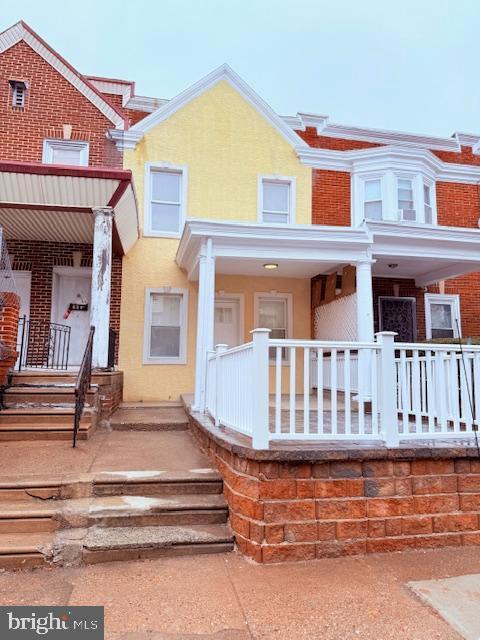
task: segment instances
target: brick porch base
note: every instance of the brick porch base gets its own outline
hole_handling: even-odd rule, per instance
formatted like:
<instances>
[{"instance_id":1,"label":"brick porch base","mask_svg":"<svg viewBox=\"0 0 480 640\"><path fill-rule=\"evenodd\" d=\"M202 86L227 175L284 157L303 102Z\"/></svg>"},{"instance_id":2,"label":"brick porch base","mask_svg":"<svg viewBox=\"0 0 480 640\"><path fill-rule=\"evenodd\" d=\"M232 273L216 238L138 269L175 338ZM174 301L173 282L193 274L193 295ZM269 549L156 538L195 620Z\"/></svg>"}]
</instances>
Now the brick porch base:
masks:
<instances>
[{"instance_id":1,"label":"brick porch base","mask_svg":"<svg viewBox=\"0 0 480 640\"><path fill-rule=\"evenodd\" d=\"M332 448L325 445L316 449L300 444L298 448L277 447L266 451L253 451L245 440L215 427L203 415L189 413L191 429L197 440L224 478L224 489L230 512L230 522L240 551L260 563L306 560L369 553L465 545L480 545L480 460L474 447L416 445L408 448L389 449L365 446Z\"/></svg>"}]
</instances>

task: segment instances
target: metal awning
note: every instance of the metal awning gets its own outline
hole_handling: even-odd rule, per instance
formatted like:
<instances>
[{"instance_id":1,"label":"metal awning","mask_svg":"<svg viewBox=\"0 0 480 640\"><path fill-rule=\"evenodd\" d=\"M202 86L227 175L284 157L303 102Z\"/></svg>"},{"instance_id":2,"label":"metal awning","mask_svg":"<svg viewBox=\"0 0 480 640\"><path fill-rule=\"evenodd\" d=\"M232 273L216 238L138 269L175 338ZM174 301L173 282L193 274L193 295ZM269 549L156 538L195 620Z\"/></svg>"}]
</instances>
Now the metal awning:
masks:
<instances>
[{"instance_id":1,"label":"metal awning","mask_svg":"<svg viewBox=\"0 0 480 640\"><path fill-rule=\"evenodd\" d=\"M7 239L59 242L93 243L93 220L92 209L100 207L113 207L115 213L113 239L114 251L121 255L126 254L139 237L138 211L132 176L130 170L89 167L72 167L8 161L2 161L0 165L0 224Z\"/></svg>"}]
</instances>

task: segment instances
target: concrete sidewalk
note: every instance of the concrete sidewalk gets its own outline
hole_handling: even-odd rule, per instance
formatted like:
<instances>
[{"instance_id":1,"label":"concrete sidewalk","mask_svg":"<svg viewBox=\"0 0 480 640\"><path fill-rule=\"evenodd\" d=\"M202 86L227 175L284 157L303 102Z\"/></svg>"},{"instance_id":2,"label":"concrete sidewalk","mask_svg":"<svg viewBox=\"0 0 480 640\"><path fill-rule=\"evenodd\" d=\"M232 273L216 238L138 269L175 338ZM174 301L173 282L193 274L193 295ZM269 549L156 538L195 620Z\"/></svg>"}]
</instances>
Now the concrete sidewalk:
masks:
<instances>
[{"instance_id":1,"label":"concrete sidewalk","mask_svg":"<svg viewBox=\"0 0 480 640\"><path fill-rule=\"evenodd\" d=\"M408 552L350 558L332 559L287 565L256 566L236 554L191 557L117 563L60 569L40 569L36 571L0 574L0 605L42 604L49 605L74 605L101 604L105 606L106 636L108 640L153 640L199 638L215 638L219 640L351 640L460 640L461 636L410 590L408 582L480 572L480 555L476 547L467 548Z\"/></svg>"}]
</instances>

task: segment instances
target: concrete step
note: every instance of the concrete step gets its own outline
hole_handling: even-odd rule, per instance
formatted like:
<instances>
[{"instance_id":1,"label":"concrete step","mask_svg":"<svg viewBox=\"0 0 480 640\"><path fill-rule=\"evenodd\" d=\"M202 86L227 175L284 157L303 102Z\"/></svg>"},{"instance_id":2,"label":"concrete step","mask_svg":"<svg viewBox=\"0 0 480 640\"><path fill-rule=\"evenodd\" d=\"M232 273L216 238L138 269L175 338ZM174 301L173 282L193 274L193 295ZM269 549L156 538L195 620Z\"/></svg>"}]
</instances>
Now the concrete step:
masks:
<instances>
[{"instance_id":1,"label":"concrete step","mask_svg":"<svg viewBox=\"0 0 480 640\"><path fill-rule=\"evenodd\" d=\"M32 370L17 372L13 372L11 379L12 386L27 384L36 384L45 385L56 384L75 383L79 371L49 371L38 369L40 370Z\"/></svg>"},{"instance_id":2,"label":"concrete step","mask_svg":"<svg viewBox=\"0 0 480 640\"><path fill-rule=\"evenodd\" d=\"M54 519L57 511L57 502L50 500L43 501L37 499L37 501L24 501L14 502L12 501L0 503L0 534L15 533L29 533L50 532L56 530L59 526L58 521Z\"/></svg>"},{"instance_id":3,"label":"concrete step","mask_svg":"<svg viewBox=\"0 0 480 640\"><path fill-rule=\"evenodd\" d=\"M46 386L38 386L34 385L24 386L14 386L7 389L4 394L4 403L7 408L22 408L41 407L55 405L60 408L73 407L75 403L75 385L69 383L68 385ZM99 391L93 386L86 396L86 406L94 406Z\"/></svg>"},{"instance_id":4,"label":"concrete step","mask_svg":"<svg viewBox=\"0 0 480 640\"><path fill-rule=\"evenodd\" d=\"M89 525L96 525L102 527L138 527L158 525L166 525L175 526L226 523L228 515L227 505L223 496L219 494L202 495L188 494L162 497L122 495L123 496L108 496L96 498L89 504Z\"/></svg>"},{"instance_id":5,"label":"concrete step","mask_svg":"<svg viewBox=\"0 0 480 640\"><path fill-rule=\"evenodd\" d=\"M223 485L221 475L211 468L180 471L159 471L155 470L135 471L100 472L95 475L93 493L97 496L116 496L120 495L141 496L156 496L184 494L222 494Z\"/></svg>"},{"instance_id":6,"label":"concrete step","mask_svg":"<svg viewBox=\"0 0 480 640\"><path fill-rule=\"evenodd\" d=\"M41 500L55 500L60 498L62 481L61 477L54 477L44 478L36 476L35 477L11 478L2 477L0 480L0 506L3 506L5 502L9 503L14 502L20 502L24 503L28 502L37 504Z\"/></svg>"},{"instance_id":7,"label":"concrete step","mask_svg":"<svg viewBox=\"0 0 480 640\"><path fill-rule=\"evenodd\" d=\"M0 533L0 569L32 568L48 563L55 533L50 532L28 533L14 532L16 533Z\"/></svg>"},{"instance_id":8,"label":"concrete step","mask_svg":"<svg viewBox=\"0 0 480 640\"><path fill-rule=\"evenodd\" d=\"M183 408L175 404L173 405L158 404L153 406L134 407L130 406L122 406L116 410L110 419L110 425L113 430L137 430L141 431L162 430L184 430L188 429L188 418Z\"/></svg>"},{"instance_id":9,"label":"concrete step","mask_svg":"<svg viewBox=\"0 0 480 640\"><path fill-rule=\"evenodd\" d=\"M228 524L211 524L208 525L170 526L120 527L107 528L95 527L90 529L83 543L83 561L88 564L102 562L151 558L166 556L187 555L203 553L217 553L233 550L233 537Z\"/></svg>"},{"instance_id":10,"label":"concrete step","mask_svg":"<svg viewBox=\"0 0 480 640\"><path fill-rule=\"evenodd\" d=\"M30 425L34 424L44 426L42 425L50 426L72 423L75 412L73 407L22 407L18 408L8 408L0 411L0 429L5 425L16 425L19 427L23 424ZM82 417L81 422L85 424L91 422L94 412L89 408L85 408Z\"/></svg>"}]
</instances>

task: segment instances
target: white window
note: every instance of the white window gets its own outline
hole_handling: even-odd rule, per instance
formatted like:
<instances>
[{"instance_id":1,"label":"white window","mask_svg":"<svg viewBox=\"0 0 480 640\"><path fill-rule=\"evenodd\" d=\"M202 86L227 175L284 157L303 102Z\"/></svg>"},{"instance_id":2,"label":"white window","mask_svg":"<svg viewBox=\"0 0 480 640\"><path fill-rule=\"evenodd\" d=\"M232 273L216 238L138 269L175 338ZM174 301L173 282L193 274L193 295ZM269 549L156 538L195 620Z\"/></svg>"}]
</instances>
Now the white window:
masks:
<instances>
[{"instance_id":1,"label":"white window","mask_svg":"<svg viewBox=\"0 0 480 640\"><path fill-rule=\"evenodd\" d=\"M174 237L180 236L183 229L184 221L186 183L186 167L171 167L149 164L146 173L145 230L147 235Z\"/></svg>"},{"instance_id":2,"label":"white window","mask_svg":"<svg viewBox=\"0 0 480 640\"><path fill-rule=\"evenodd\" d=\"M295 183L294 178L287 178L265 177L260 178L259 184L258 205L259 206L258 217L260 222L269 223L294 223Z\"/></svg>"},{"instance_id":3,"label":"white window","mask_svg":"<svg viewBox=\"0 0 480 640\"><path fill-rule=\"evenodd\" d=\"M47 164L53 164L73 166L88 166L89 146L88 142L72 140L50 139L45 139L43 146L43 162Z\"/></svg>"},{"instance_id":4,"label":"white window","mask_svg":"<svg viewBox=\"0 0 480 640\"><path fill-rule=\"evenodd\" d=\"M365 219L376 220L382 220L382 196L381 179L373 179L364 181L364 215Z\"/></svg>"},{"instance_id":5,"label":"white window","mask_svg":"<svg viewBox=\"0 0 480 640\"><path fill-rule=\"evenodd\" d=\"M26 83L22 81L17 81L11 80L10 84L12 91L12 107L19 108L23 108L25 105L25 99L26 95L27 87Z\"/></svg>"},{"instance_id":6,"label":"white window","mask_svg":"<svg viewBox=\"0 0 480 640\"><path fill-rule=\"evenodd\" d=\"M292 310L292 295L279 293L255 293L254 304L255 302L255 328L267 328L271 330L269 337L271 339L285 339L290 337L291 329L293 321ZM270 349L270 359L275 360L276 355L274 347ZM286 350L282 350L282 357L285 361L286 354Z\"/></svg>"},{"instance_id":7,"label":"white window","mask_svg":"<svg viewBox=\"0 0 480 640\"><path fill-rule=\"evenodd\" d=\"M186 359L188 299L188 291L184 289L177 289L163 288L161 289L147 289L145 301L144 355L144 364L186 364Z\"/></svg>"},{"instance_id":8,"label":"white window","mask_svg":"<svg viewBox=\"0 0 480 640\"><path fill-rule=\"evenodd\" d=\"M399 214L400 220L412 221L416 221L416 212L414 206L414 198L413 183L411 179L399 178L398 181L397 193Z\"/></svg>"},{"instance_id":9,"label":"white window","mask_svg":"<svg viewBox=\"0 0 480 640\"><path fill-rule=\"evenodd\" d=\"M460 337L461 333L459 299L458 295L426 294L425 299L426 329L427 339L452 338Z\"/></svg>"},{"instance_id":10,"label":"white window","mask_svg":"<svg viewBox=\"0 0 480 640\"><path fill-rule=\"evenodd\" d=\"M425 220L423 221L427 224L433 224L433 219L432 198L431 189L430 185L423 183L424 207L424 214Z\"/></svg>"}]
</instances>

